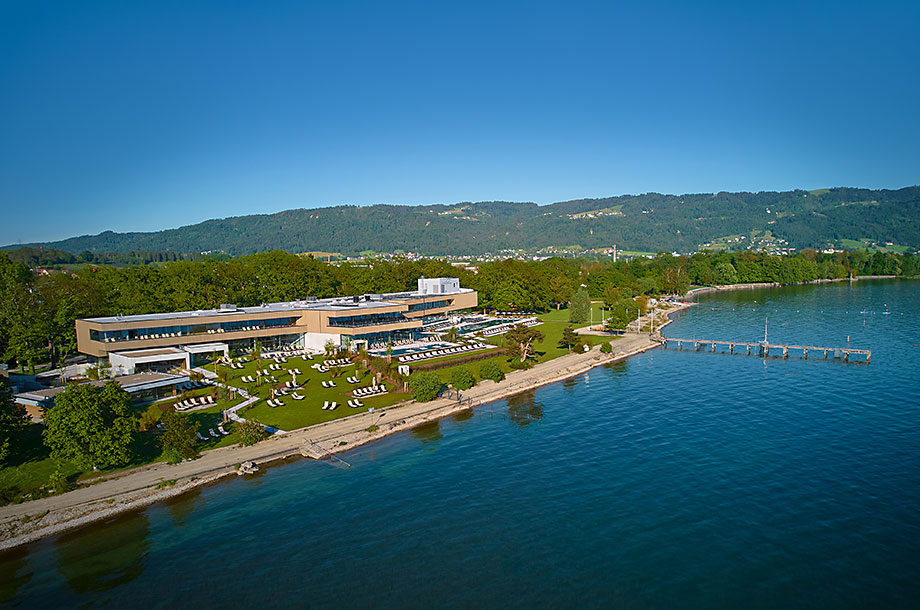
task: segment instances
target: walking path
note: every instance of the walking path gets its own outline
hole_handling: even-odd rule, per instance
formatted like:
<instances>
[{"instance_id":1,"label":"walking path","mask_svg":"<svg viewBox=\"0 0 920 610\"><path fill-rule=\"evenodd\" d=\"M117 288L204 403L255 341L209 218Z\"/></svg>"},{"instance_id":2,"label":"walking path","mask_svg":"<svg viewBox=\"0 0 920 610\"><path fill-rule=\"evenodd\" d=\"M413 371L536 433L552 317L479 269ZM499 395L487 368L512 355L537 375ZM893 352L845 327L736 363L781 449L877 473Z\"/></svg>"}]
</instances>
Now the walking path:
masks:
<instances>
[{"instance_id":1,"label":"walking path","mask_svg":"<svg viewBox=\"0 0 920 610\"><path fill-rule=\"evenodd\" d=\"M176 464L154 463L119 473L97 483L62 494L14 505L0 507L0 550L19 545L128 510L136 509L184 492L236 472L236 466L245 461L263 463L300 454L309 445L318 445L326 453L337 453L460 411L580 374L599 365L620 360L660 345L647 333L625 335L614 341L614 353L602 354L597 346L585 353L572 353L538 364L527 370L513 371L502 382L484 381L462 393L461 400L442 398L426 403L409 402L370 412L364 412L294 431L275 434L268 439L250 447L228 446L206 451L197 459ZM236 412L255 398L249 397L231 410L230 417L237 421L243 421Z\"/></svg>"}]
</instances>

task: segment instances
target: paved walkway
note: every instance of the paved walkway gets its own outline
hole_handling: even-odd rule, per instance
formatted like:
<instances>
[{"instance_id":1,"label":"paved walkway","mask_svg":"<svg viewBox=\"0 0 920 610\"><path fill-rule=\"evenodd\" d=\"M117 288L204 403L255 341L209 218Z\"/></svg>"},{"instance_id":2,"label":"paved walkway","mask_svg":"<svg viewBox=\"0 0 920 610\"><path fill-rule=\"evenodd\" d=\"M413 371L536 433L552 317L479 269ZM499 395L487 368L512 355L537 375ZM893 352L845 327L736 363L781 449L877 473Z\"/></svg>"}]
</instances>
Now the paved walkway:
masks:
<instances>
[{"instance_id":1,"label":"paved walkway","mask_svg":"<svg viewBox=\"0 0 920 610\"><path fill-rule=\"evenodd\" d=\"M76 518L84 523L94 511L109 510L115 502L131 508L131 501L151 495L151 488L164 481L176 481L184 489L188 484L212 479L215 475L233 473L236 465L246 461L261 463L300 454L307 440L332 453L347 450L382 437L467 408L496 400L582 373L601 364L622 359L659 345L647 334L631 334L616 340L613 354L602 354L597 346L587 353L573 353L536 365L529 370L511 371L503 382L484 381L462 393L462 402L444 398L425 403L409 402L369 412L364 412L283 434L277 434L251 447L228 446L206 451L198 459L174 465L156 463L132 469L91 485L63 494L0 508L0 540L10 538L9 531L15 528L18 536L25 529L35 533L44 528L51 529ZM23 528L14 523L29 515L35 516L47 511L47 515ZM251 398L233 409L234 411L248 404ZM234 413L230 416L239 421L239 416Z\"/></svg>"}]
</instances>

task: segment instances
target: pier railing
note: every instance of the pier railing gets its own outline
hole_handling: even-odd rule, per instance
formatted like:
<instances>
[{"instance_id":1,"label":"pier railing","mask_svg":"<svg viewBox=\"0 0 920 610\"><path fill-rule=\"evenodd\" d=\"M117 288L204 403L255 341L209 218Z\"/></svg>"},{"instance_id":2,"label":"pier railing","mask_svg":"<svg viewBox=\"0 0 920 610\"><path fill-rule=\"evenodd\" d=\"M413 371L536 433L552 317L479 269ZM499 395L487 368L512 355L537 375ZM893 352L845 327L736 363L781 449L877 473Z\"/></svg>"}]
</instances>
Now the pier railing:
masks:
<instances>
[{"instance_id":1,"label":"pier railing","mask_svg":"<svg viewBox=\"0 0 920 610\"><path fill-rule=\"evenodd\" d=\"M869 364L871 360L871 350L842 347L834 347L776 344L761 342L722 341L705 339L689 339L666 337L660 337L660 341L664 347L680 350L699 351L766 357L789 358L790 352L794 355L801 354L802 359L832 359L865 364Z\"/></svg>"}]
</instances>

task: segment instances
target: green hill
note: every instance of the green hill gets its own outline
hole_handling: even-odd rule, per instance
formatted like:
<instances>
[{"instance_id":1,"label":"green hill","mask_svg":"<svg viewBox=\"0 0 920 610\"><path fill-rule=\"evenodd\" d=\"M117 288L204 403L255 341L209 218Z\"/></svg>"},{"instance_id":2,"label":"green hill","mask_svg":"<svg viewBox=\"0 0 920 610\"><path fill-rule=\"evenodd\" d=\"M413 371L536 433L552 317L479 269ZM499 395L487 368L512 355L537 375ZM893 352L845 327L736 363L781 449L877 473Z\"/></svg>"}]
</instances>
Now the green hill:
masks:
<instances>
[{"instance_id":1,"label":"green hill","mask_svg":"<svg viewBox=\"0 0 920 610\"><path fill-rule=\"evenodd\" d=\"M915 248L920 247L920 186L896 190L837 188L805 191L668 195L653 193L568 201L542 206L531 203L489 202L418 206L378 205L365 207L345 206L315 209L293 209L269 215L253 215L214 220L164 231L127 233L106 232L36 245L77 254L84 252L159 252L195 253L215 250L237 255L278 248L293 252L326 251L347 255L367 251L390 252L398 249L431 255L496 253L504 249L533 249L577 243L588 249L617 245L624 250L673 250L687 252L729 236L769 231L795 248L837 246L844 240L871 240Z\"/></svg>"}]
</instances>

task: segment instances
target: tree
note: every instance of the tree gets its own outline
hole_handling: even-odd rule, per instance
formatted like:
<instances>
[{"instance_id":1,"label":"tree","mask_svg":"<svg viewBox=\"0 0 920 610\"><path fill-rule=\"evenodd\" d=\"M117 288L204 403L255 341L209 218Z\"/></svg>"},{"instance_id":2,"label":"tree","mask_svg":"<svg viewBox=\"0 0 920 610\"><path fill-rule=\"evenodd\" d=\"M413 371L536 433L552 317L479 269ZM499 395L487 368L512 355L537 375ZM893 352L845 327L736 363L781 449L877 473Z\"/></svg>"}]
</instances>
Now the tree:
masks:
<instances>
[{"instance_id":1,"label":"tree","mask_svg":"<svg viewBox=\"0 0 920 610\"><path fill-rule=\"evenodd\" d=\"M0 376L0 462L4 461L9 453L11 444L16 434L26 427L28 419L24 408L14 402L9 382L4 378Z\"/></svg>"},{"instance_id":2,"label":"tree","mask_svg":"<svg viewBox=\"0 0 920 610\"><path fill-rule=\"evenodd\" d=\"M559 275L551 278L548 285L549 293L551 299L556 305L558 311L561 305L569 301L573 293L571 283L565 276Z\"/></svg>"},{"instance_id":3,"label":"tree","mask_svg":"<svg viewBox=\"0 0 920 610\"><path fill-rule=\"evenodd\" d=\"M486 360L479 365L479 375L481 379L490 379L496 382L504 381L505 375L501 369L493 360Z\"/></svg>"},{"instance_id":4,"label":"tree","mask_svg":"<svg viewBox=\"0 0 920 610\"><path fill-rule=\"evenodd\" d=\"M609 330L620 330L625 329L628 323L636 319L640 306L631 299L621 299L610 308L605 326Z\"/></svg>"},{"instance_id":5,"label":"tree","mask_svg":"<svg viewBox=\"0 0 920 610\"><path fill-rule=\"evenodd\" d=\"M588 291L583 287L574 293L570 305L570 321L577 323L587 322L589 319L591 306Z\"/></svg>"},{"instance_id":6,"label":"tree","mask_svg":"<svg viewBox=\"0 0 920 610\"><path fill-rule=\"evenodd\" d=\"M161 416L161 421L165 429L159 439L164 455L169 463L177 463L182 460L196 457L198 453L196 445L197 440L196 427L191 418L170 408Z\"/></svg>"},{"instance_id":7,"label":"tree","mask_svg":"<svg viewBox=\"0 0 920 610\"><path fill-rule=\"evenodd\" d=\"M392 357L394 350L394 346L392 340L387 342L386 347L385 355L388 363L392 363Z\"/></svg>"},{"instance_id":8,"label":"tree","mask_svg":"<svg viewBox=\"0 0 920 610\"><path fill-rule=\"evenodd\" d=\"M100 389L90 384L72 384L56 397L54 406L48 409L45 415L44 443L51 449L51 456L58 460L71 460L82 468L105 468L125 465L131 457L130 447L137 427L137 422L128 411L129 397L116 381L108 381Z\"/></svg>"},{"instance_id":9,"label":"tree","mask_svg":"<svg viewBox=\"0 0 920 610\"><path fill-rule=\"evenodd\" d=\"M533 344L536 342L542 342L545 337L545 335L534 327L527 327L521 324L517 324L504 335L507 342L509 356L514 360L518 359L521 364L525 363L527 359L533 357Z\"/></svg>"},{"instance_id":10,"label":"tree","mask_svg":"<svg viewBox=\"0 0 920 610\"><path fill-rule=\"evenodd\" d=\"M571 325L570 325L563 329L562 337L558 343L559 347L566 347L570 353L573 347L580 343L580 338Z\"/></svg>"},{"instance_id":11,"label":"tree","mask_svg":"<svg viewBox=\"0 0 920 610\"><path fill-rule=\"evenodd\" d=\"M451 383L454 388L461 390L465 390L471 388L475 383L475 378L469 369L464 366L455 367L451 372Z\"/></svg>"},{"instance_id":12,"label":"tree","mask_svg":"<svg viewBox=\"0 0 920 610\"><path fill-rule=\"evenodd\" d=\"M612 344L609 342L605 342L601 344L600 351L603 353L607 354L612 353Z\"/></svg>"},{"instance_id":13,"label":"tree","mask_svg":"<svg viewBox=\"0 0 920 610\"><path fill-rule=\"evenodd\" d=\"M607 307L611 307L621 299L622 296L620 291L615 285L611 284L606 287L604 291L603 298L604 302Z\"/></svg>"},{"instance_id":14,"label":"tree","mask_svg":"<svg viewBox=\"0 0 920 610\"><path fill-rule=\"evenodd\" d=\"M437 396L441 389L442 383L440 379L435 373L429 372L419 372L412 374L409 378L409 384L415 401L426 402L432 400Z\"/></svg>"},{"instance_id":15,"label":"tree","mask_svg":"<svg viewBox=\"0 0 920 610\"><path fill-rule=\"evenodd\" d=\"M268 436L264 426L255 421L247 420L236 425L239 436L239 447L254 445Z\"/></svg>"}]
</instances>

